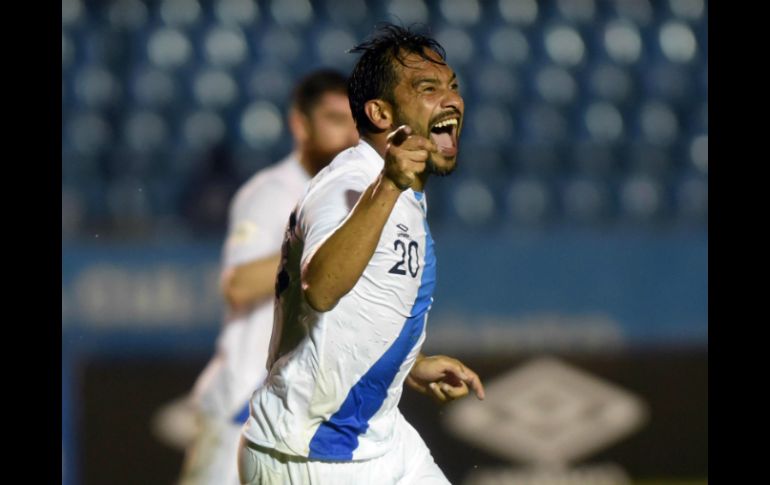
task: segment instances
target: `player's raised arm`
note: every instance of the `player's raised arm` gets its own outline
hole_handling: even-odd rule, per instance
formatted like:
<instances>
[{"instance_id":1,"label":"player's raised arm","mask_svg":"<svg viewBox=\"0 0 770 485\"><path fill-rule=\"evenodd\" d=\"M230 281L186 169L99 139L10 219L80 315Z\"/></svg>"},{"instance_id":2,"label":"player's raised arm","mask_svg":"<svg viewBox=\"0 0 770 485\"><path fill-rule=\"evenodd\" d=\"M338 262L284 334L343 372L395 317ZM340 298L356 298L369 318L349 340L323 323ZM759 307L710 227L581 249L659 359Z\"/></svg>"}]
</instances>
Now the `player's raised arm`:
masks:
<instances>
[{"instance_id":1,"label":"player's raised arm","mask_svg":"<svg viewBox=\"0 0 770 485\"><path fill-rule=\"evenodd\" d=\"M414 183L418 175L423 172L430 152L435 152L436 146L432 141L424 137L412 134L412 129L404 124L388 135L383 170L374 182L362 193L347 219L323 242L302 268L302 286L306 300L317 311L325 312L333 308L341 298L351 290L362 274L374 252L385 224L400 194Z\"/></svg>"}]
</instances>

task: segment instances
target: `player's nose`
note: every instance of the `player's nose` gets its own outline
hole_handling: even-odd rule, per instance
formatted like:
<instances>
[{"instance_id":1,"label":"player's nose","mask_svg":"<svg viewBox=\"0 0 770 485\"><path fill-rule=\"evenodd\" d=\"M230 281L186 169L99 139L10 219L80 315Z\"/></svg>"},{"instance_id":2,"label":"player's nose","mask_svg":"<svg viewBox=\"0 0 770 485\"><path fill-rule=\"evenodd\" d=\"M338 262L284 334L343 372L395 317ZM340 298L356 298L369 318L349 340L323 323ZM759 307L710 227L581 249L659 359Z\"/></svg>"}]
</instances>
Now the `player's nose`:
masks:
<instances>
[{"instance_id":1,"label":"player's nose","mask_svg":"<svg viewBox=\"0 0 770 485\"><path fill-rule=\"evenodd\" d=\"M464 101L458 91L448 90L442 100L441 105L443 109L453 108L459 112L459 114L463 112L464 105Z\"/></svg>"}]
</instances>

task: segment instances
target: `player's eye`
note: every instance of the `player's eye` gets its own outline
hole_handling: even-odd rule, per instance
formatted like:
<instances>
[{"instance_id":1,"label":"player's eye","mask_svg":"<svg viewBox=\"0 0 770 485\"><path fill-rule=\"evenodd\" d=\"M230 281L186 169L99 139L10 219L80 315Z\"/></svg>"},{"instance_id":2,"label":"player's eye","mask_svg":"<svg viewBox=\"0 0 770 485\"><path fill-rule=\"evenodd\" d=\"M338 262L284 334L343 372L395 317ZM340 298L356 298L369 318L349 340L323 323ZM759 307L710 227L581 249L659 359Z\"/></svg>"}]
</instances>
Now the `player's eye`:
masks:
<instances>
[{"instance_id":1,"label":"player's eye","mask_svg":"<svg viewBox=\"0 0 770 485\"><path fill-rule=\"evenodd\" d=\"M459 89L459 84L457 83L452 83L450 86L450 88L454 91L458 91Z\"/></svg>"}]
</instances>

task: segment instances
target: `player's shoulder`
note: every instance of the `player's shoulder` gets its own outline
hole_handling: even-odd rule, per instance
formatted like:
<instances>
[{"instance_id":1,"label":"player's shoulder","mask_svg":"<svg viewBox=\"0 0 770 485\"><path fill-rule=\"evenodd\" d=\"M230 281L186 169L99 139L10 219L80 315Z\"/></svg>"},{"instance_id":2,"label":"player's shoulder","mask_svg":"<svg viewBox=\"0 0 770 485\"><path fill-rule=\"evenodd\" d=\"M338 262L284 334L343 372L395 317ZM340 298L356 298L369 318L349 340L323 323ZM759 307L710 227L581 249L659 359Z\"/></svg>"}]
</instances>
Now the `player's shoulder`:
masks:
<instances>
[{"instance_id":1,"label":"player's shoulder","mask_svg":"<svg viewBox=\"0 0 770 485\"><path fill-rule=\"evenodd\" d=\"M257 172L244 182L235 193L233 200L233 204L240 204L245 203L257 196L261 195L266 191L273 193L279 193L286 190L290 187L306 181L303 177L301 171L294 167L298 162L290 156Z\"/></svg>"},{"instance_id":2,"label":"player's shoulder","mask_svg":"<svg viewBox=\"0 0 770 485\"><path fill-rule=\"evenodd\" d=\"M366 153L360 143L359 145L345 149L336 156L329 165L320 171L311 181L308 190L308 194L319 186L331 184L341 179L362 180L373 180L382 168L382 164L377 165L377 162L372 160L372 156Z\"/></svg>"}]
</instances>

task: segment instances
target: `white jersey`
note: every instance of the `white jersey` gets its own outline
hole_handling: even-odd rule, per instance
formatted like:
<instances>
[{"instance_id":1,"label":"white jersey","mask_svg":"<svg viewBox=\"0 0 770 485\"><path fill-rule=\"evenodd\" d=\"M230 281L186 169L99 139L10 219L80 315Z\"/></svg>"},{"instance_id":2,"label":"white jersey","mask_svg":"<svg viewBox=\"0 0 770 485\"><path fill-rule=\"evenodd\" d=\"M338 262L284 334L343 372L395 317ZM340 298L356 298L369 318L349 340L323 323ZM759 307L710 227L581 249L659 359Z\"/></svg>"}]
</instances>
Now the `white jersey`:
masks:
<instances>
[{"instance_id":1,"label":"white jersey","mask_svg":"<svg viewBox=\"0 0 770 485\"><path fill-rule=\"evenodd\" d=\"M244 428L244 436L254 443L287 454L322 460L360 460L381 456L394 446L394 429L400 415L397 406L407 377L425 339L425 326L435 284L435 260L432 241L426 219L426 201L423 194L408 189L400 195L383 229L377 248L358 282L329 312L315 312L305 301L300 282L300 267L346 218L361 194L376 178L383 168L383 160L371 146L362 140L357 146L343 151L313 179L290 219L284 242L282 267L278 277L275 319L270 354L270 373L264 386L252 395L251 414Z\"/></svg>"},{"instance_id":2,"label":"white jersey","mask_svg":"<svg viewBox=\"0 0 770 485\"><path fill-rule=\"evenodd\" d=\"M225 419L240 427L248 416L248 401L255 388L261 384L267 373L266 363L273 322L273 299L269 298L245 314L225 316L225 324L218 339L216 354L196 382L194 395L202 411L211 416ZM289 215L303 193L310 178L298 160L296 154L292 153L279 163L256 173L236 192L230 207L228 234L224 245L222 257L222 273L226 272L239 265L278 254Z\"/></svg>"}]
</instances>

